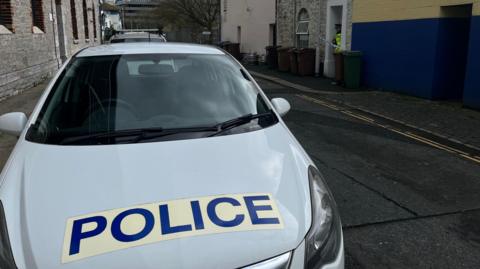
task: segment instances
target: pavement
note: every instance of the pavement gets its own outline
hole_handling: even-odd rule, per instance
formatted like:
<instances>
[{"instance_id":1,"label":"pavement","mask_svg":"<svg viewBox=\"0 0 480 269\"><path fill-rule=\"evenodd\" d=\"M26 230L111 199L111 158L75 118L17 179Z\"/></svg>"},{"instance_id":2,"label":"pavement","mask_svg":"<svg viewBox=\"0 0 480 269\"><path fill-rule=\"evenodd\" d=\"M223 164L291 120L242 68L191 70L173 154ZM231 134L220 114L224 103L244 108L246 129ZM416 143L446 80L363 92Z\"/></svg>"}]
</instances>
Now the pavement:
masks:
<instances>
[{"instance_id":1,"label":"pavement","mask_svg":"<svg viewBox=\"0 0 480 269\"><path fill-rule=\"evenodd\" d=\"M47 85L49 81L45 81L28 90L24 91L17 95L12 96L2 100L0 100L0 115L11 112L23 112L29 116L34 107ZM4 165L8 158L10 152L17 140L13 137L0 133L0 171Z\"/></svg>"},{"instance_id":2,"label":"pavement","mask_svg":"<svg viewBox=\"0 0 480 269\"><path fill-rule=\"evenodd\" d=\"M346 268L480 268L480 159L476 158L478 152L471 148L463 148L461 143L448 144L449 140L380 116L373 115L331 98L338 89L330 88L331 93L319 92L321 90L305 91L313 88L293 83L289 87L266 79L256 78L260 85L270 98L283 97L291 103L292 109L284 120L324 175L334 195L342 218L346 255ZM0 102L0 113L15 111L30 112L42 91L41 86ZM16 140L6 136L0 136L0 168ZM363 93L351 91L343 97L350 102ZM472 134L473 141L479 138ZM463 123L456 122L454 128ZM473 118L478 116L472 111Z\"/></svg>"},{"instance_id":3,"label":"pavement","mask_svg":"<svg viewBox=\"0 0 480 269\"><path fill-rule=\"evenodd\" d=\"M326 78L302 77L270 69L265 66L247 66L252 74L265 79L279 83L287 87L293 87L308 93L315 93L331 101L344 105L409 126L469 147L480 150L480 111L464 108L460 102L450 101L433 101L395 93L383 91L375 91L364 88L357 90L351 90L336 86L331 84L331 80Z\"/></svg>"}]
</instances>

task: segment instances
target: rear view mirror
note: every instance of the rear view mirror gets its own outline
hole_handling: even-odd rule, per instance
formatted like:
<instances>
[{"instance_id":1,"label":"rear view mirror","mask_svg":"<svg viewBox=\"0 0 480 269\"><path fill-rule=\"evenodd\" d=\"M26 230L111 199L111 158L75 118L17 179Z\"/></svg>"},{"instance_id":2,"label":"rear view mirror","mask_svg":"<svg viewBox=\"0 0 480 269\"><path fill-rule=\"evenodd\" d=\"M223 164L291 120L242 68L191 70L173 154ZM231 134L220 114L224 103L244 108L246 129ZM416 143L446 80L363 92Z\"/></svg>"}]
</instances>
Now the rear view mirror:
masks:
<instances>
[{"instance_id":1,"label":"rear view mirror","mask_svg":"<svg viewBox=\"0 0 480 269\"><path fill-rule=\"evenodd\" d=\"M273 105L278 114L283 117L284 116L289 112L291 108L290 104L286 99L282 98L275 98L271 100L271 102Z\"/></svg>"},{"instance_id":2,"label":"rear view mirror","mask_svg":"<svg viewBox=\"0 0 480 269\"><path fill-rule=\"evenodd\" d=\"M18 137L22 132L25 127L27 122L27 118L25 114L20 112L11 112L13 113L8 113L1 116L0 117L0 132Z\"/></svg>"}]
</instances>

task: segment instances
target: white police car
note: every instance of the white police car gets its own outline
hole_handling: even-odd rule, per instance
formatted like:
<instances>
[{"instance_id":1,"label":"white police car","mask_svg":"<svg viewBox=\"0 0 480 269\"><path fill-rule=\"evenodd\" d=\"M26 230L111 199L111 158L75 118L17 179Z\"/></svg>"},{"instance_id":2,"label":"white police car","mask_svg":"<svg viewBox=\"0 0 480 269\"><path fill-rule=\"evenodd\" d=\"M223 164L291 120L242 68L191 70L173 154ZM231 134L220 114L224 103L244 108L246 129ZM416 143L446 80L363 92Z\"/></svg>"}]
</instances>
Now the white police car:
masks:
<instances>
[{"instance_id":1,"label":"white police car","mask_svg":"<svg viewBox=\"0 0 480 269\"><path fill-rule=\"evenodd\" d=\"M341 224L334 200L318 170L280 118L291 108L285 99L268 100L248 73L237 62L220 50L212 47L171 43L141 44L136 43L101 46L83 50L70 59L51 82L28 121L23 113L10 113L0 117L0 131L20 137L0 177L0 269L113 268L344 268L344 257Z\"/></svg>"}]
</instances>

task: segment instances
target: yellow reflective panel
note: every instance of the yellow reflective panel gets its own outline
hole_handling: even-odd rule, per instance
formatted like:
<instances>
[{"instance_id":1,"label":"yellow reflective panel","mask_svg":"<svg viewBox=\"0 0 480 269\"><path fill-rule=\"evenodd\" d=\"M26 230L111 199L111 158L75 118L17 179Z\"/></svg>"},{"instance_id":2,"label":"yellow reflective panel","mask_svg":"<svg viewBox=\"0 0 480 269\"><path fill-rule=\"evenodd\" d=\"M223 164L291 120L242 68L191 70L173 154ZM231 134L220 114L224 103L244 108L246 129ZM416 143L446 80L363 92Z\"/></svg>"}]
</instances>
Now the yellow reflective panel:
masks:
<instances>
[{"instance_id":1,"label":"yellow reflective panel","mask_svg":"<svg viewBox=\"0 0 480 269\"><path fill-rule=\"evenodd\" d=\"M283 229L284 225L277 206L271 194L258 193L254 194L244 194L222 195L145 204L127 208L115 209L71 218L67 219L62 258L62 263L66 263L100 254L142 245L181 238L211 234L270 229Z\"/></svg>"}]
</instances>

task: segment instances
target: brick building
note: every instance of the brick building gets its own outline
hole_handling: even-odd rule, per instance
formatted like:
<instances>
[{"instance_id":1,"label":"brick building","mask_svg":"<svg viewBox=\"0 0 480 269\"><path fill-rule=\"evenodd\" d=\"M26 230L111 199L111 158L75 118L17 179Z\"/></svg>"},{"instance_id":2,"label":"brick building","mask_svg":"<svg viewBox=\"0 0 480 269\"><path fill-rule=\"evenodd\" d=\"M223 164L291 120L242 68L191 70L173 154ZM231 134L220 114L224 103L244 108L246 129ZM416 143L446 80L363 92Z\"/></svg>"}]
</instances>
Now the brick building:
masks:
<instances>
[{"instance_id":1,"label":"brick building","mask_svg":"<svg viewBox=\"0 0 480 269\"><path fill-rule=\"evenodd\" d=\"M343 33L342 44L342 49L349 49L351 44L352 22L352 0L277 0L277 31L278 45L285 47L303 47L316 48L317 52L317 65L320 69L320 63L324 63L323 73L329 77L334 77L334 69L333 48L328 43L335 37L335 24L341 24ZM318 71L322 74L322 69Z\"/></svg>"},{"instance_id":2,"label":"brick building","mask_svg":"<svg viewBox=\"0 0 480 269\"><path fill-rule=\"evenodd\" d=\"M99 17L98 0L0 0L0 99L16 92L30 87L50 76L57 70L66 59L82 47L100 44Z\"/></svg>"}]
</instances>

